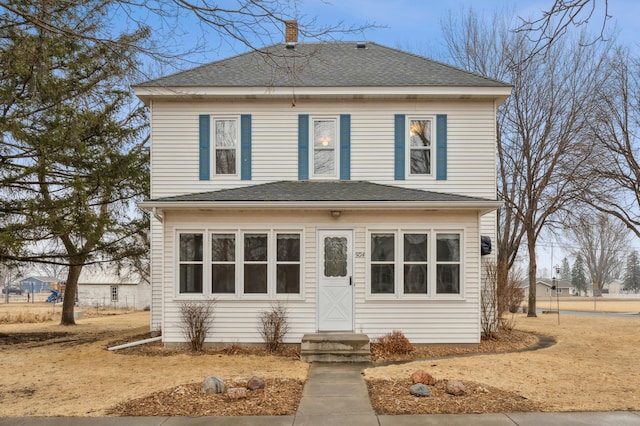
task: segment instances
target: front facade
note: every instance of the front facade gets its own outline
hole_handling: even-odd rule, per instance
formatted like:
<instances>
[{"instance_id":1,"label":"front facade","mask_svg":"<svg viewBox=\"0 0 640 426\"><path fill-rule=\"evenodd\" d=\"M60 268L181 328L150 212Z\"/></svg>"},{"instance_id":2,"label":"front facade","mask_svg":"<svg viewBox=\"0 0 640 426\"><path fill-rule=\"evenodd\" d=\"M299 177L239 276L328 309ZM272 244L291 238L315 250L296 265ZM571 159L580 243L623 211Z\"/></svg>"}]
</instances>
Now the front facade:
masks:
<instances>
[{"instance_id":1,"label":"front facade","mask_svg":"<svg viewBox=\"0 0 640 426\"><path fill-rule=\"evenodd\" d=\"M290 328L285 341L298 344L303 334L324 331L352 331L377 336L399 329L414 343L474 343L480 340L481 236L495 236L496 182L496 109L511 91L507 84L482 78L427 59L374 44L336 43L284 44L265 48L277 68L266 68L260 53L249 53L136 86L134 91L150 107L152 131L151 161L152 167L151 198L142 205L153 213L151 329L161 329L166 344L182 342L179 301L216 299L215 318L207 342L260 343L259 315L279 300L287 306Z\"/></svg>"}]
</instances>

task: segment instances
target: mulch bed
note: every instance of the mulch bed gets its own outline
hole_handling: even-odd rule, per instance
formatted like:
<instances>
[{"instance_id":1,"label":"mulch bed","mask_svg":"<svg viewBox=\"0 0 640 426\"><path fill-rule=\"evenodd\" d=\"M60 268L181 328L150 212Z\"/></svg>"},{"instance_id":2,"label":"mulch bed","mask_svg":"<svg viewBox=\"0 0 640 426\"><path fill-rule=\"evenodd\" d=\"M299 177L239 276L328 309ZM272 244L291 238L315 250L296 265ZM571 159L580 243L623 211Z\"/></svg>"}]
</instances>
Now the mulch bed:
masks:
<instances>
[{"instance_id":1,"label":"mulch bed","mask_svg":"<svg viewBox=\"0 0 640 426\"><path fill-rule=\"evenodd\" d=\"M265 390L247 391L247 399L232 400L225 394L205 395L200 392L200 383L185 384L121 404L108 411L106 415L121 416L261 416L294 415L301 399L304 382L287 379L265 380ZM413 396L408 392L412 382L409 378L400 380L366 380L372 406L377 414L492 413L496 412L539 411L540 406L520 395L477 383L462 381L466 389L465 396L452 396L445 392L446 380L440 380L430 388L432 396L420 398ZM384 347L371 343L374 364L402 362L426 358L436 358L487 353L498 353L524 349L535 344L539 339L532 334L514 330L508 333L501 333L492 339L484 340L479 345L458 346L438 345L416 346L410 354L398 355L386 353ZM192 352L186 347L166 348L159 341L117 351L117 354L147 356L174 356L180 354L191 354L195 356L203 356L215 354L238 355L274 355L259 347L244 347L234 344L221 348L206 348L200 352ZM299 347L287 347L279 355L299 359ZM126 340L131 341L149 338L148 333ZM236 387L239 383L225 382L225 388ZM107 346L114 346L127 341L112 341Z\"/></svg>"},{"instance_id":2,"label":"mulch bed","mask_svg":"<svg viewBox=\"0 0 640 426\"><path fill-rule=\"evenodd\" d=\"M366 380L372 406L377 415L428 414L463 414L486 413L529 412L541 410L539 405L518 394L501 390L493 387L468 381L461 381L465 387L465 395L455 396L447 394L445 390L446 380L438 380L434 386L430 386L431 395L427 397L417 397L410 394L409 389L412 384L410 378L396 381L386 380Z\"/></svg>"},{"instance_id":3,"label":"mulch bed","mask_svg":"<svg viewBox=\"0 0 640 426\"><path fill-rule=\"evenodd\" d=\"M182 385L141 398L122 403L108 411L106 415L121 416L250 416L254 415L265 416L294 415L296 411L302 396L304 382L287 379L277 379L273 380L265 380L265 389L253 391L247 390L247 399L230 400L225 393L212 395L201 394L201 383L194 383ZM225 383L226 388L235 386L235 383Z\"/></svg>"}]
</instances>

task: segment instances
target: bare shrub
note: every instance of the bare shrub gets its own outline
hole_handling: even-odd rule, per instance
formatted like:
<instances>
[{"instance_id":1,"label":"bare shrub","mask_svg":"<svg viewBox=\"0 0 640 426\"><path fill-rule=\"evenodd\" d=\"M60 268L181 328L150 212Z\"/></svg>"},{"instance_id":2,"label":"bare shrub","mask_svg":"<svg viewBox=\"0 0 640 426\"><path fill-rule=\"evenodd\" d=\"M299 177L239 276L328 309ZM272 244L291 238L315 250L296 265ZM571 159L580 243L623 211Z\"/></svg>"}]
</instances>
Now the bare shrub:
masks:
<instances>
[{"instance_id":1,"label":"bare shrub","mask_svg":"<svg viewBox=\"0 0 640 426\"><path fill-rule=\"evenodd\" d=\"M482 338L488 339L494 337L494 334L498 331L500 314L499 315L498 292L498 270L495 261L487 261L483 260L483 271L485 279L483 281L481 291L481 330Z\"/></svg>"},{"instance_id":2,"label":"bare shrub","mask_svg":"<svg viewBox=\"0 0 640 426\"><path fill-rule=\"evenodd\" d=\"M260 313L260 322L259 331L266 345L267 352L275 352L280 350L284 342L284 339L289 329L287 308L281 300L271 304L271 309Z\"/></svg>"},{"instance_id":3,"label":"bare shrub","mask_svg":"<svg viewBox=\"0 0 640 426\"><path fill-rule=\"evenodd\" d=\"M214 315L215 299L208 299L204 301L180 301L179 305L182 322L182 330L191 350L196 352L202 351L207 334L213 323Z\"/></svg>"},{"instance_id":4,"label":"bare shrub","mask_svg":"<svg viewBox=\"0 0 640 426\"><path fill-rule=\"evenodd\" d=\"M390 333L388 333L375 339L373 343L376 347L376 352L383 355L405 355L413 352L415 348L402 332L397 330L395 330Z\"/></svg>"},{"instance_id":5,"label":"bare shrub","mask_svg":"<svg viewBox=\"0 0 640 426\"><path fill-rule=\"evenodd\" d=\"M519 284L522 280L522 275L520 271L511 269L505 274L501 274L500 267L494 260L485 260L483 263L483 270L485 278L481 292L481 324L482 336L485 338L492 338L499 329L512 330L515 324L515 314L522 303L524 299L524 291ZM507 276L506 281L502 282L497 278L501 276Z\"/></svg>"}]
</instances>

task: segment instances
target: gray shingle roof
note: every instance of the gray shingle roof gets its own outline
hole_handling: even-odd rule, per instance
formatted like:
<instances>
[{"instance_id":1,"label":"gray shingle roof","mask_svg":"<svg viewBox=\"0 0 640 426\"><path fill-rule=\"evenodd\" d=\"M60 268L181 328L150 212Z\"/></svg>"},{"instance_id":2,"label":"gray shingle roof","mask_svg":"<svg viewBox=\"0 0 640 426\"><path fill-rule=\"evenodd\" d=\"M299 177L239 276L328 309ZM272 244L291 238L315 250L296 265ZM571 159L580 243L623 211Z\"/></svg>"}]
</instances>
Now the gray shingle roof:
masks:
<instances>
[{"instance_id":1,"label":"gray shingle roof","mask_svg":"<svg viewBox=\"0 0 640 426\"><path fill-rule=\"evenodd\" d=\"M385 87L430 86L491 87L510 87L505 83L490 79L423 57L370 42L366 43L366 48L358 48L355 42L331 42L327 43L297 43L294 49L287 49L284 43L272 45L265 48L207 64L199 67L135 85L139 87L338 87Z\"/></svg>"},{"instance_id":2,"label":"gray shingle roof","mask_svg":"<svg viewBox=\"0 0 640 426\"><path fill-rule=\"evenodd\" d=\"M482 198L404 188L361 181L281 181L230 189L160 198L150 201L161 202L302 202L324 201L339 202L383 202L387 201L414 202L479 202L496 201Z\"/></svg>"}]
</instances>

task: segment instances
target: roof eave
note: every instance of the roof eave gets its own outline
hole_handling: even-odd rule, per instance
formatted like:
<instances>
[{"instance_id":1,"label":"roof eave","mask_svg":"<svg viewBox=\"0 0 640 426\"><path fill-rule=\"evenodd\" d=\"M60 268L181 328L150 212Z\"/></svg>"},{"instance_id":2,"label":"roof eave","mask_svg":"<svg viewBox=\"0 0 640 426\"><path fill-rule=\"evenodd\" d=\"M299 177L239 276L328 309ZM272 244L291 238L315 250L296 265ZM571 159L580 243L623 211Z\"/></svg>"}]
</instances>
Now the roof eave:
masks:
<instances>
[{"instance_id":1,"label":"roof eave","mask_svg":"<svg viewBox=\"0 0 640 426\"><path fill-rule=\"evenodd\" d=\"M229 98L266 99L290 98L293 92L297 99L326 97L333 99L339 98L368 99L391 98L409 99L432 98L444 98L463 99L490 98L502 103L511 94L512 86L405 86L319 87L228 87L170 86L133 86L134 93L147 105L151 99L225 99Z\"/></svg>"},{"instance_id":2,"label":"roof eave","mask_svg":"<svg viewBox=\"0 0 640 426\"><path fill-rule=\"evenodd\" d=\"M498 209L504 204L500 201L483 200L479 201L361 201L163 201L151 201L138 202L140 208L151 211L155 209L168 210L216 210L251 209L262 210L301 209L358 210L367 210L371 209L382 210L457 210L461 211L468 210L478 211L484 214Z\"/></svg>"}]
</instances>

